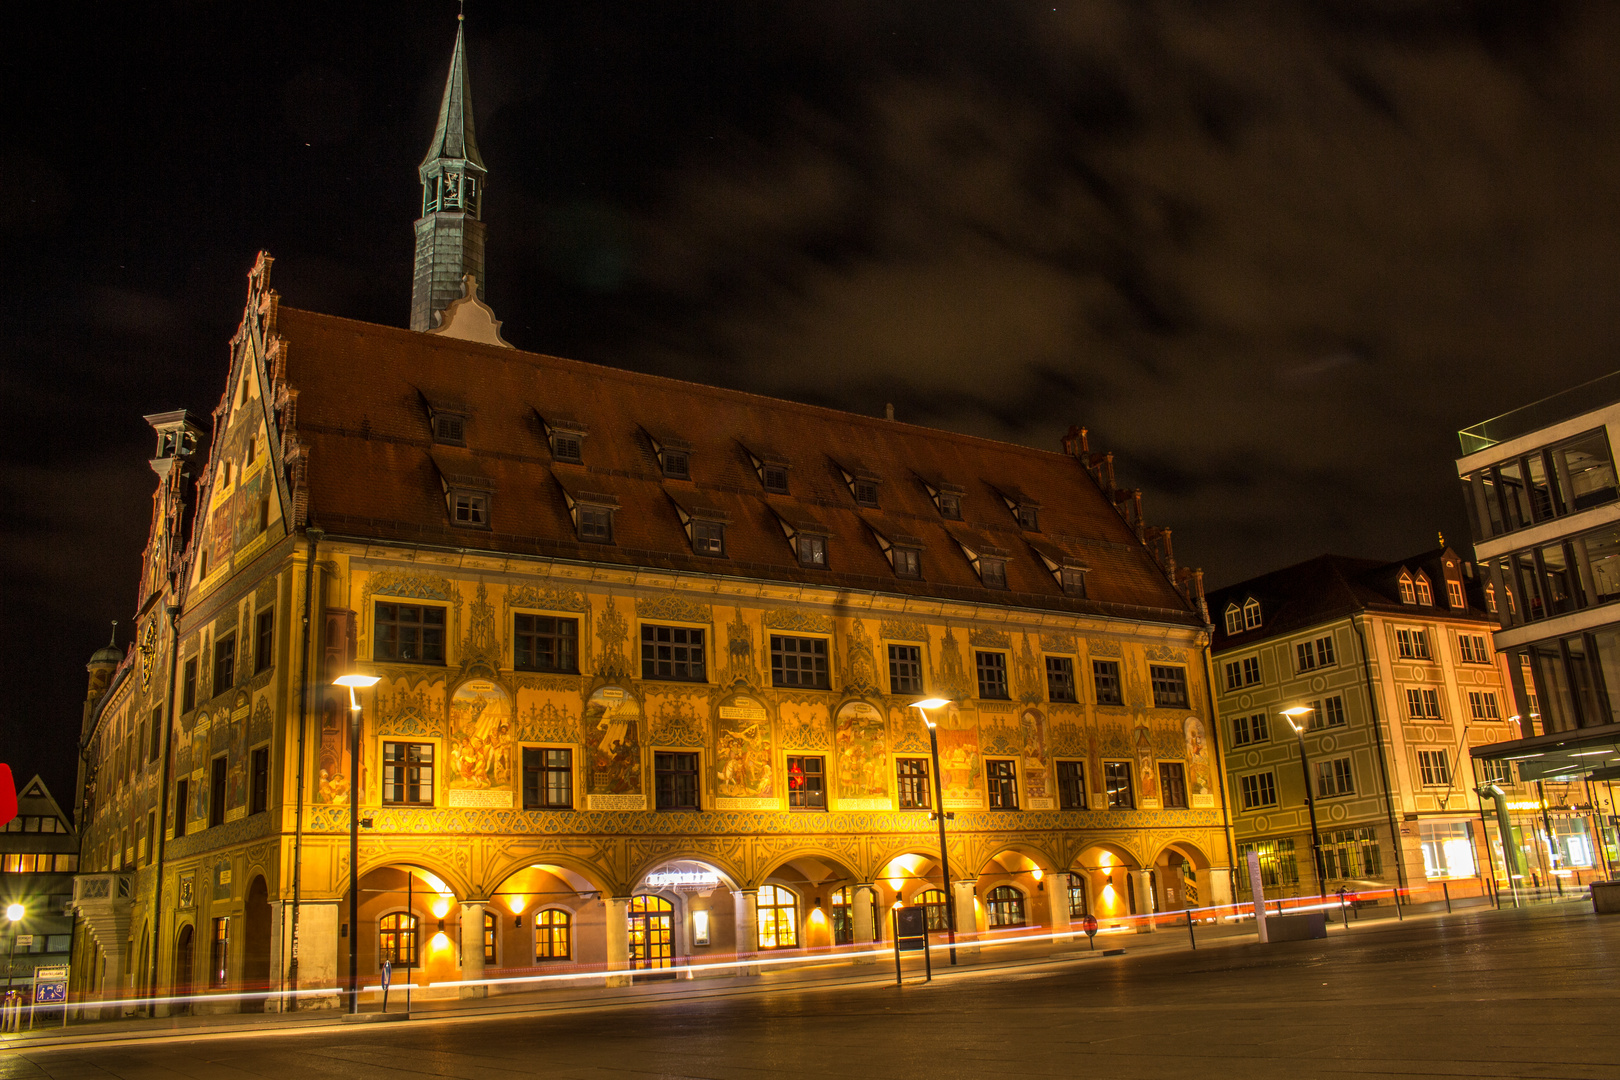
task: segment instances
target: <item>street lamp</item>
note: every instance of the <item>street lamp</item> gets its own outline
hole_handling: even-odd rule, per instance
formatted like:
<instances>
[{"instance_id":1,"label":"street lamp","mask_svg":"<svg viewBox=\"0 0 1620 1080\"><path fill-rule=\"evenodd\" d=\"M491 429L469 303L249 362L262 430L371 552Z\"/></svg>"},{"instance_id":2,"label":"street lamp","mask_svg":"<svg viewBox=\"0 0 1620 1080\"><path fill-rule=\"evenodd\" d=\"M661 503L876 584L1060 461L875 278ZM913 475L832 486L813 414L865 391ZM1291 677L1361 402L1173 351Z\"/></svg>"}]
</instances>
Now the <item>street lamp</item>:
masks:
<instances>
[{"instance_id":1,"label":"street lamp","mask_svg":"<svg viewBox=\"0 0 1620 1080\"><path fill-rule=\"evenodd\" d=\"M1305 716L1314 711L1311 707L1298 706L1281 711L1281 715L1285 716L1297 737L1305 789L1305 795L1311 828L1313 863L1318 885L1319 898L1325 898L1325 876L1320 834L1315 809L1312 782L1304 739L1305 730L1296 722L1296 718Z\"/></svg>"},{"instance_id":2,"label":"street lamp","mask_svg":"<svg viewBox=\"0 0 1620 1080\"><path fill-rule=\"evenodd\" d=\"M957 964L955 933L956 925L956 905L952 893L951 878L946 841L945 824L947 817L943 803L941 768L935 721L929 716L929 711L950 704L949 699L929 698L912 703L912 707L917 708L924 721L929 733L934 785L935 807L933 816L937 824L944 894L946 899L946 920L950 962L953 966Z\"/></svg>"},{"instance_id":3,"label":"street lamp","mask_svg":"<svg viewBox=\"0 0 1620 1080\"><path fill-rule=\"evenodd\" d=\"M358 910L358 849L360 820L358 814L358 805L360 793L360 748L361 706L356 696L355 690L369 688L381 681L378 676L342 675L334 680L334 685L346 687L349 691L351 715L350 732L351 746L349 796L350 808L350 895L349 950L349 1013L358 1013L358 941L359 933Z\"/></svg>"},{"instance_id":4,"label":"street lamp","mask_svg":"<svg viewBox=\"0 0 1620 1080\"><path fill-rule=\"evenodd\" d=\"M6 907L6 916L10 923L11 934L10 949L8 959L8 974L6 994L8 1002L12 991L15 948L18 929L18 924L25 918L26 910L22 903L12 903Z\"/></svg>"}]
</instances>

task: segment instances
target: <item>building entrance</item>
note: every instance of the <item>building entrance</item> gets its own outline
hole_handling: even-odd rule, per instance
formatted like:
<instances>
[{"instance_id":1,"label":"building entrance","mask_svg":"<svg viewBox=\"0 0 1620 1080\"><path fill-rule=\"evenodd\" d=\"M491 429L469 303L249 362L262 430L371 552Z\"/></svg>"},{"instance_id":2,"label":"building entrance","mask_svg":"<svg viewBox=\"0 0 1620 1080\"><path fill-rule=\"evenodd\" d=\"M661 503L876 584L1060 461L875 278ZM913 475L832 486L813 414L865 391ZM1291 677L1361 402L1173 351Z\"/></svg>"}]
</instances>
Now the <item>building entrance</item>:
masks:
<instances>
[{"instance_id":1,"label":"building entrance","mask_svg":"<svg viewBox=\"0 0 1620 1080\"><path fill-rule=\"evenodd\" d=\"M673 905L667 900L655 896L637 895L632 898L629 907L629 956L631 968L635 970L666 969L672 967L673 949Z\"/></svg>"}]
</instances>

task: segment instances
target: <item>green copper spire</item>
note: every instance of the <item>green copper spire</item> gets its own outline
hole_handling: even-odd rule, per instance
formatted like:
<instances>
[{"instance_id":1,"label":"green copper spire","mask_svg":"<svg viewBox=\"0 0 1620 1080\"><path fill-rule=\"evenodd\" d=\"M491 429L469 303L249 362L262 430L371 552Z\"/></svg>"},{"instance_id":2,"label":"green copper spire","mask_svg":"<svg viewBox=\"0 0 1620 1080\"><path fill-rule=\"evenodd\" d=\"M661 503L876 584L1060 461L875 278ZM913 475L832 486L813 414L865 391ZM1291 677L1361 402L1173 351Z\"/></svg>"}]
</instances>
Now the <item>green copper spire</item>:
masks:
<instances>
[{"instance_id":1,"label":"green copper spire","mask_svg":"<svg viewBox=\"0 0 1620 1080\"><path fill-rule=\"evenodd\" d=\"M458 16L458 27L437 125L428 153L418 170L423 188L422 217L415 222L416 248L410 323L411 330L434 330L438 316L451 302L463 296L465 275L474 275L480 300L484 295L485 226L481 216L483 190L487 173L476 144L462 17Z\"/></svg>"}]
</instances>

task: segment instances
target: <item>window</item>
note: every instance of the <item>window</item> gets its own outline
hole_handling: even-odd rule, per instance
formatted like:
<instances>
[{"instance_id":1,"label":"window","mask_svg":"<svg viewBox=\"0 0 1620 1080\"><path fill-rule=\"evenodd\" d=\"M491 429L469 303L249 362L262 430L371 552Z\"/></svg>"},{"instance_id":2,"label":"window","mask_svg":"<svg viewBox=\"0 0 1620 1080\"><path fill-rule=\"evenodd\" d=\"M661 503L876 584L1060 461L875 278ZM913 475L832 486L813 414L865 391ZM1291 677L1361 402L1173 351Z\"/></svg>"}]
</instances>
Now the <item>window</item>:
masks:
<instances>
[{"instance_id":1,"label":"window","mask_svg":"<svg viewBox=\"0 0 1620 1080\"><path fill-rule=\"evenodd\" d=\"M451 493L453 523L460 526L477 527L486 527L489 523L489 496L485 493L457 490Z\"/></svg>"},{"instance_id":2,"label":"window","mask_svg":"<svg viewBox=\"0 0 1620 1080\"><path fill-rule=\"evenodd\" d=\"M268 810L269 777L269 747L254 748L250 756L250 781L249 814L258 814Z\"/></svg>"},{"instance_id":3,"label":"window","mask_svg":"<svg viewBox=\"0 0 1620 1080\"><path fill-rule=\"evenodd\" d=\"M1243 607L1244 630L1258 629L1262 625L1261 606L1257 600L1249 597Z\"/></svg>"},{"instance_id":4,"label":"window","mask_svg":"<svg viewBox=\"0 0 1620 1080\"><path fill-rule=\"evenodd\" d=\"M941 490L938 494L936 502L941 517L952 520L961 520L962 515L960 494Z\"/></svg>"},{"instance_id":5,"label":"window","mask_svg":"<svg viewBox=\"0 0 1620 1080\"><path fill-rule=\"evenodd\" d=\"M212 693L216 696L228 690L235 684L235 637L234 633L217 640L214 647L214 678Z\"/></svg>"},{"instance_id":6,"label":"window","mask_svg":"<svg viewBox=\"0 0 1620 1080\"><path fill-rule=\"evenodd\" d=\"M824 760L821 756L791 756L786 759L790 809L811 810L827 810Z\"/></svg>"},{"instance_id":7,"label":"window","mask_svg":"<svg viewBox=\"0 0 1620 1080\"><path fill-rule=\"evenodd\" d=\"M670 478L685 479L690 479L689 452L685 450L664 447L660 455L663 475Z\"/></svg>"},{"instance_id":8,"label":"window","mask_svg":"<svg viewBox=\"0 0 1620 1080\"><path fill-rule=\"evenodd\" d=\"M272 666L274 639L274 608L269 608L257 614L255 626L255 673L266 671Z\"/></svg>"},{"instance_id":9,"label":"window","mask_svg":"<svg viewBox=\"0 0 1620 1080\"><path fill-rule=\"evenodd\" d=\"M261 533L265 531L268 527L270 519L270 497L268 495L261 497L258 506L257 531Z\"/></svg>"},{"instance_id":10,"label":"window","mask_svg":"<svg viewBox=\"0 0 1620 1080\"><path fill-rule=\"evenodd\" d=\"M543 748L523 747L522 752L523 786L523 809L566 809L572 807L572 751L566 748Z\"/></svg>"},{"instance_id":11,"label":"window","mask_svg":"<svg viewBox=\"0 0 1620 1080\"><path fill-rule=\"evenodd\" d=\"M1437 879L1475 876L1477 869L1473 840L1472 822L1452 821L1448 822L1425 822L1421 824L1420 835L1426 878Z\"/></svg>"},{"instance_id":12,"label":"window","mask_svg":"<svg viewBox=\"0 0 1620 1080\"><path fill-rule=\"evenodd\" d=\"M1332 665L1334 661L1333 641L1331 637L1321 637L1312 642L1301 642L1296 644L1298 670L1302 672Z\"/></svg>"},{"instance_id":13,"label":"window","mask_svg":"<svg viewBox=\"0 0 1620 1080\"><path fill-rule=\"evenodd\" d=\"M146 858L146 865L151 866L155 858L155 851L157 844L156 811L155 809L148 812L145 834L143 838ZM50 857L41 855L40 859L42 863L47 862Z\"/></svg>"},{"instance_id":14,"label":"window","mask_svg":"<svg viewBox=\"0 0 1620 1080\"><path fill-rule=\"evenodd\" d=\"M1239 777L1239 784L1243 810L1247 810L1277 805L1276 783L1274 774L1268 771Z\"/></svg>"},{"instance_id":15,"label":"window","mask_svg":"<svg viewBox=\"0 0 1620 1080\"><path fill-rule=\"evenodd\" d=\"M1085 572L1083 568L1068 566L1063 566L1060 571L1059 580L1065 594L1069 596L1082 598L1086 597L1085 580Z\"/></svg>"},{"instance_id":16,"label":"window","mask_svg":"<svg viewBox=\"0 0 1620 1080\"><path fill-rule=\"evenodd\" d=\"M855 478L851 486L855 501L860 505L870 507L878 507L878 483L872 480L861 478Z\"/></svg>"},{"instance_id":17,"label":"window","mask_svg":"<svg viewBox=\"0 0 1620 1080\"><path fill-rule=\"evenodd\" d=\"M1261 663L1258 656L1252 656L1242 659L1243 677L1244 685L1254 685L1260 683L1262 679L1261 670Z\"/></svg>"},{"instance_id":18,"label":"window","mask_svg":"<svg viewBox=\"0 0 1620 1080\"><path fill-rule=\"evenodd\" d=\"M1039 510L1037 506L1030 504L1019 504L1014 512L1019 525L1022 529L1030 531L1039 531Z\"/></svg>"},{"instance_id":19,"label":"window","mask_svg":"<svg viewBox=\"0 0 1620 1080\"><path fill-rule=\"evenodd\" d=\"M1449 786L1452 781L1447 753L1442 750L1419 750L1417 754L1421 779L1423 786Z\"/></svg>"},{"instance_id":20,"label":"window","mask_svg":"<svg viewBox=\"0 0 1620 1080\"><path fill-rule=\"evenodd\" d=\"M188 809L189 779L180 779L176 782L175 790L174 827L173 834L176 840L186 835L186 824Z\"/></svg>"},{"instance_id":21,"label":"window","mask_svg":"<svg viewBox=\"0 0 1620 1080\"><path fill-rule=\"evenodd\" d=\"M704 650L704 633L702 629L644 624L641 628L642 678L677 681L706 682Z\"/></svg>"},{"instance_id":22,"label":"window","mask_svg":"<svg viewBox=\"0 0 1620 1080\"><path fill-rule=\"evenodd\" d=\"M1241 716L1233 718L1233 744L1239 746L1268 741L1269 737L1267 716L1263 713L1245 717Z\"/></svg>"},{"instance_id":23,"label":"window","mask_svg":"<svg viewBox=\"0 0 1620 1080\"><path fill-rule=\"evenodd\" d=\"M928 760L912 758L896 758L898 801L899 809L927 809L931 807L931 793Z\"/></svg>"},{"instance_id":24,"label":"window","mask_svg":"<svg viewBox=\"0 0 1620 1080\"><path fill-rule=\"evenodd\" d=\"M779 886L763 885L758 890L756 900L758 935L758 944L760 949L797 947L797 897L790 891Z\"/></svg>"},{"instance_id":25,"label":"window","mask_svg":"<svg viewBox=\"0 0 1620 1080\"><path fill-rule=\"evenodd\" d=\"M198 660L194 657L186 661L184 667L182 699L182 711L188 712L195 708L197 700Z\"/></svg>"},{"instance_id":26,"label":"window","mask_svg":"<svg viewBox=\"0 0 1620 1080\"><path fill-rule=\"evenodd\" d=\"M1297 884L1299 880L1294 840L1290 838L1238 844L1239 861L1246 863L1247 856L1250 852L1257 854L1261 872L1263 886L1268 887ZM1247 875L1239 875L1239 881L1247 885Z\"/></svg>"},{"instance_id":27,"label":"window","mask_svg":"<svg viewBox=\"0 0 1620 1080\"><path fill-rule=\"evenodd\" d=\"M223 755L213 759L211 763L210 790L208 813L208 826L211 828L224 824L225 810L227 771L227 759Z\"/></svg>"},{"instance_id":28,"label":"window","mask_svg":"<svg viewBox=\"0 0 1620 1080\"><path fill-rule=\"evenodd\" d=\"M1111 809L1134 809L1134 796L1132 786L1132 765L1128 762L1104 762L1104 778L1107 807Z\"/></svg>"},{"instance_id":29,"label":"window","mask_svg":"<svg viewBox=\"0 0 1620 1080\"><path fill-rule=\"evenodd\" d=\"M1468 696L1472 718L1476 720L1500 720L1500 715L1496 697L1493 692L1485 691L1469 691Z\"/></svg>"},{"instance_id":30,"label":"window","mask_svg":"<svg viewBox=\"0 0 1620 1080\"><path fill-rule=\"evenodd\" d=\"M1426 631L1422 629L1398 629L1396 632L1398 657L1405 659L1427 660L1431 658Z\"/></svg>"},{"instance_id":31,"label":"window","mask_svg":"<svg viewBox=\"0 0 1620 1080\"><path fill-rule=\"evenodd\" d=\"M498 916L492 912L486 912L483 917L483 950L485 965L492 966L498 963L497 947L498 925Z\"/></svg>"},{"instance_id":32,"label":"window","mask_svg":"<svg viewBox=\"0 0 1620 1080\"><path fill-rule=\"evenodd\" d=\"M1324 832L1322 838L1322 853L1326 878L1361 878L1378 877L1381 873L1381 858L1374 828L1369 827Z\"/></svg>"},{"instance_id":33,"label":"window","mask_svg":"<svg viewBox=\"0 0 1620 1080\"><path fill-rule=\"evenodd\" d=\"M1236 690L1242 687L1242 670L1239 661L1231 661L1224 664L1226 686L1228 691Z\"/></svg>"},{"instance_id":34,"label":"window","mask_svg":"<svg viewBox=\"0 0 1620 1080\"><path fill-rule=\"evenodd\" d=\"M1460 655L1462 662L1488 664L1491 660L1486 644L1486 638L1482 635L1475 635L1459 634L1458 638Z\"/></svg>"},{"instance_id":35,"label":"window","mask_svg":"<svg viewBox=\"0 0 1620 1080\"><path fill-rule=\"evenodd\" d=\"M149 729L148 761L155 763L159 758L163 745L163 710L160 705L152 710Z\"/></svg>"},{"instance_id":36,"label":"window","mask_svg":"<svg viewBox=\"0 0 1620 1080\"><path fill-rule=\"evenodd\" d=\"M901 695L923 693L923 685L919 646L889 644L888 649L888 658L892 694Z\"/></svg>"},{"instance_id":37,"label":"window","mask_svg":"<svg viewBox=\"0 0 1620 1080\"><path fill-rule=\"evenodd\" d=\"M1407 688L1406 693L1409 716L1414 719L1440 719L1441 715L1437 690L1431 689Z\"/></svg>"},{"instance_id":38,"label":"window","mask_svg":"<svg viewBox=\"0 0 1620 1080\"><path fill-rule=\"evenodd\" d=\"M830 686L827 656L827 640L819 638L807 638L771 635L771 656L773 685L779 687L788 686L826 689Z\"/></svg>"},{"instance_id":39,"label":"window","mask_svg":"<svg viewBox=\"0 0 1620 1080\"><path fill-rule=\"evenodd\" d=\"M1015 761L1008 759L986 759L986 771L990 809L1016 810L1018 805Z\"/></svg>"},{"instance_id":40,"label":"window","mask_svg":"<svg viewBox=\"0 0 1620 1080\"><path fill-rule=\"evenodd\" d=\"M1323 798L1353 794L1354 788L1351 760L1347 757L1316 762L1316 793L1318 798Z\"/></svg>"},{"instance_id":41,"label":"window","mask_svg":"<svg viewBox=\"0 0 1620 1080\"><path fill-rule=\"evenodd\" d=\"M720 522L694 519L691 523L691 535L694 550L697 554L712 557L721 557L725 555L725 525Z\"/></svg>"},{"instance_id":42,"label":"window","mask_svg":"<svg viewBox=\"0 0 1620 1080\"><path fill-rule=\"evenodd\" d=\"M212 937L210 951L209 984L211 988L217 989L226 987L228 982L229 942L230 917L215 917L212 921Z\"/></svg>"},{"instance_id":43,"label":"window","mask_svg":"<svg viewBox=\"0 0 1620 1080\"><path fill-rule=\"evenodd\" d=\"M460 416L441 413L434 413L433 424L435 442L452 445L465 445L465 419Z\"/></svg>"},{"instance_id":44,"label":"window","mask_svg":"<svg viewBox=\"0 0 1620 1080\"><path fill-rule=\"evenodd\" d=\"M571 930L572 918L569 912L557 909L546 909L536 913L534 917L535 945L535 958L538 963L571 959Z\"/></svg>"},{"instance_id":45,"label":"window","mask_svg":"<svg viewBox=\"0 0 1620 1080\"><path fill-rule=\"evenodd\" d=\"M431 806L433 802L433 770L434 746L430 743L385 742L383 748L383 801L385 805Z\"/></svg>"},{"instance_id":46,"label":"window","mask_svg":"<svg viewBox=\"0 0 1620 1080\"><path fill-rule=\"evenodd\" d=\"M1045 663L1049 700L1053 702L1077 702L1077 694L1072 660L1068 657L1056 656L1046 656Z\"/></svg>"},{"instance_id":47,"label":"window","mask_svg":"<svg viewBox=\"0 0 1620 1080\"><path fill-rule=\"evenodd\" d=\"M1150 665L1150 676L1155 708L1188 708L1188 698L1185 669L1181 667L1157 665Z\"/></svg>"},{"instance_id":48,"label":"window","mask_svg":"<svg viewBox=\"0 0 1620 1080\"><path fill-rule=\"evenodd\" d=\"M1092 660L1094 686L1097 704L1102 705L1119 705L1123 703L1121 691L1120 666L1118 661L1104 660Z\"/></svg>"},{"instance_id":49,"label":"window","mask_svg":"<svg viewBox=\"0 0 1620 1080\"><path fill-rule=\"evenodd\" d=\"M695 753L660 752L655 754L655 805L658 810L699 810L698 777L699 755Z\"/></svg>"},{"instance_id":50,"label":"window","mask_svg":"<svg viewBox=\"0 0 1620 1080\"><path fill-rule=\"evenodd\" d=\"M990 928L1020 927L1026 925L1024 895L1015 887L1004 885L995 887L990 891L986 908L987 921Z\"/></svg>"},{"instance_id":51,"label":"window","mask_svg":"<svg viewBox=\"0 0 1620 1080\"><path fill-rule=\"evenodd\" d=\"M376 606L376 626L374 658L379 661L389 661L439 664L444 663L445 607L378 602Z\"/></svg>"},{"instance_id":52,"label":"window","mask_svg":"<svg viewBox=\"0 0 1620 1080\"><path fill-rule=\"evenodd\" d=\"M1234 603L1228 606L1224 614L1226 631L1227 635L1235 635L1244 631L1242 610Z\"/></svg>"},{"instance_id":53,"label":"window","mask_svg":"<svg viewBox=\"0 0 1620 1080\"><path fill-rule=\"evenodd\" d=\"M989 588L1005 589L1007 586L1005 574L1005 560L986 556L981 556L977 562L982 584Z\"/></svg>"},{"instance_id":54,"label":"window","mask_svg":"<svg viewBox=\"0 0 1620 1080\"><path fill-rule=\"evenodd\" d=\"M824 536L799 532L794 539L795 549L800 565L817 568L825 568L827 564L827 538Z\"/></svg>"},{"instance_id":55,"label":"window","mask_svg":"<svg viewBox=\"0 0 1620 1080\"><path fill-rule=\"evenodd\" d=\"M925 916L925 929L929 932L946 932L949 928L949 919L948 906L945 894L942 890L933 888L922 891L912 902L923 909Z\"/></svg>"},{"instance_id":56,"label":"window","mask_svg":"<svg viewBox=\"0 0 1620 1080\"><path fill-rule=\"evenodd\" d=\"M1492 614L1498 614L1498 607L1496 597L1496 589L1494 583L1487 583L1485 590L1485 599L1487 611Z\"/></svg>"},{"instance_id":57,"label":"window","mask_svg":"<svg viewBox=\"0 0 1620 1080\"><path fill-rule=\"evenodd\" d=\"M514 616L514 664L518 670L577 673L578 619L519 613Z\"/></svg>"},{"instance_id":58,"label":"window","mask_svg":"<svg viewBox=\"0 0 1620 1080\"><path fill-rule=\"evenodd\" d=\"M412 968L417 964L417 920L414 915L402 912L395 912L383 916L379 921L379 964L388 963L396 967Z\"/></svg>"},{"instance_id":59,"label":"window","mask_svg":"<svg viewBox=\"0 0 1620 1080\"><path fill-rule=\"evenodd\" d=\"M1188 807L1184 765L1179 762L1162 762L1158 765L1162 805L1165 809L1184 809Z\"/></svg>"},{"instance_id":60,"label":"window","mask_svg":"<svg viewBox=\"0 0 1620 1080\"><path fill-rule=\"evenodd\" d=\"M904 578L917 579L921 577L920 568L920 553L918 549L894 546L890 551L892 563L896 576Z\"/></svg>"},{"instance_id":61,"label":"window","mask_svg":"<svg viewBox=\"0 0 1620 1080\"><path fill-rule=\"evenodd\" d=\"M1308 730L1319 730L1327 727L1342 726L1346 725L1346 716L1342 696L1335 696L1320 700L1310 702L1311 712L1308 722Z\"/></svg>"},{"instance_id":62,"label":"window","mask_svg":"<svg viewBox=\"0 0 1620 1080\"><path fill-rule=\"evenodd\" d=\"M1404 574L1399 579L1398 586L1401 602L1407 604L1414 604L1416 600L1412 579Z\"/></svg>"},{"instance_id":63,"label":"window","mask_svg":"<svg viewBox=\"0 0 1620 1080\"><path fill-rule=\"evenodd\" d=\"M1058 761L1057 766L1057 782L1060 810L1082 810L1087 808L1083 763L1078 761Z\"/></svg>"},{"instance_id":64,"label":"window","mask_svg":"<svg viewBox=\"0 0 1620 1080\"><path fill-rule=\"evenodd\" d=\"M1492 759L1479 761L1480 772L1483 782L1489 783L1506 784L1514 783L1512 775L1512 763L1506 760Z\"/></svg>"},{"instance_id":65,"label":"window","mask_svg":"<svg viewBox=\"0 0 1620 1080\"><path fill-rule=\"evenodd\" d=\"M981 699L1005 700L1009 698L1005 655L998 652L977 651L975 655L977 671L978 692Z\"/></svg>"},{"instance_id":66,"label":"window","mask_svg":"<svg viewBox=\"0 0 1620 1080\"><path fill-rule=\"evenodd\" d=\"M578 526L578 539L583 542L604 544L613 542L613 512L611 508L600 506L592 506L580 504L576 506Z\"/></svg>"},{"instance_id":67,"label":"window","mask_svg":"<svg viewBox=\"0 0 1620 1080\"><path fill-rule=\"evenodd\" d=\"M1414 581L1417 598L1419 604L1427 606L1433 606L1433 595L1430 583L1426 577L1420 574Z\"/></svg>"},{"instance_id":68,"label":"window","mask_svg":"<svg viewBox=\"0 0 1620 1080\"><path fill-rule=\"evenodd\" d=\"M1454 579L1448 579L1447 583L1448 601L1451 608L1461 610L1467 607L1463 585L1461 581Z\"/></svg>"},{"instance_id":69,"label":"window","mask_svg":"<svg viewBox=\"0 0 1620 1080\"><path fill-rule=\"evenodd\" d=\"M582 440L579 434L566 432L555 432L551 438L552 455L555 461L571 463L582 463Z\"/></svg>"},{"instance_id":70,"label":"window","mask_svg":"<svg viewBox=\"0 0 1620 1080\"><path fill-rule=\"evenodd\" d=\"M784 465L776 465L766 464L761 467L760 472L763 487L769 492L778 493L788 493L788 468Z\"/></svg>"}]
</instances>

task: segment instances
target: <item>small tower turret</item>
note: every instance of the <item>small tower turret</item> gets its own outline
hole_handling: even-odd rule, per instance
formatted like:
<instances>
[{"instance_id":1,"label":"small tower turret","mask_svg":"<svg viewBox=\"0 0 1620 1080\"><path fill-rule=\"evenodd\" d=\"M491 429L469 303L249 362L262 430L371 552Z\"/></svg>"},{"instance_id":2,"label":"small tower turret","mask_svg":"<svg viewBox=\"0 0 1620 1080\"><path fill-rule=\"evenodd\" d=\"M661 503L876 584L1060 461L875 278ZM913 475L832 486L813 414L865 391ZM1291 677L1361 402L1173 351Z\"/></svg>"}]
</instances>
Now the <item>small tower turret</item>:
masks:
<instances>
[{"instance_id":1,"label":"small tower turret","mask_svg":"<svg viewBox=\"0 0 1620 1080\"><path fill-rule=\"evenodd\" d=\"M481 217L483 192L487 173L476 144L462 22L460 17L438 122L429 150L418 170L423 189L422 216L415 222L416 248L410 320L412 331L435 330L439 313L463 295L463 279L470 274L476 279L480 301L484 295L485 225Z\"/></svg>"}]
</instances>

